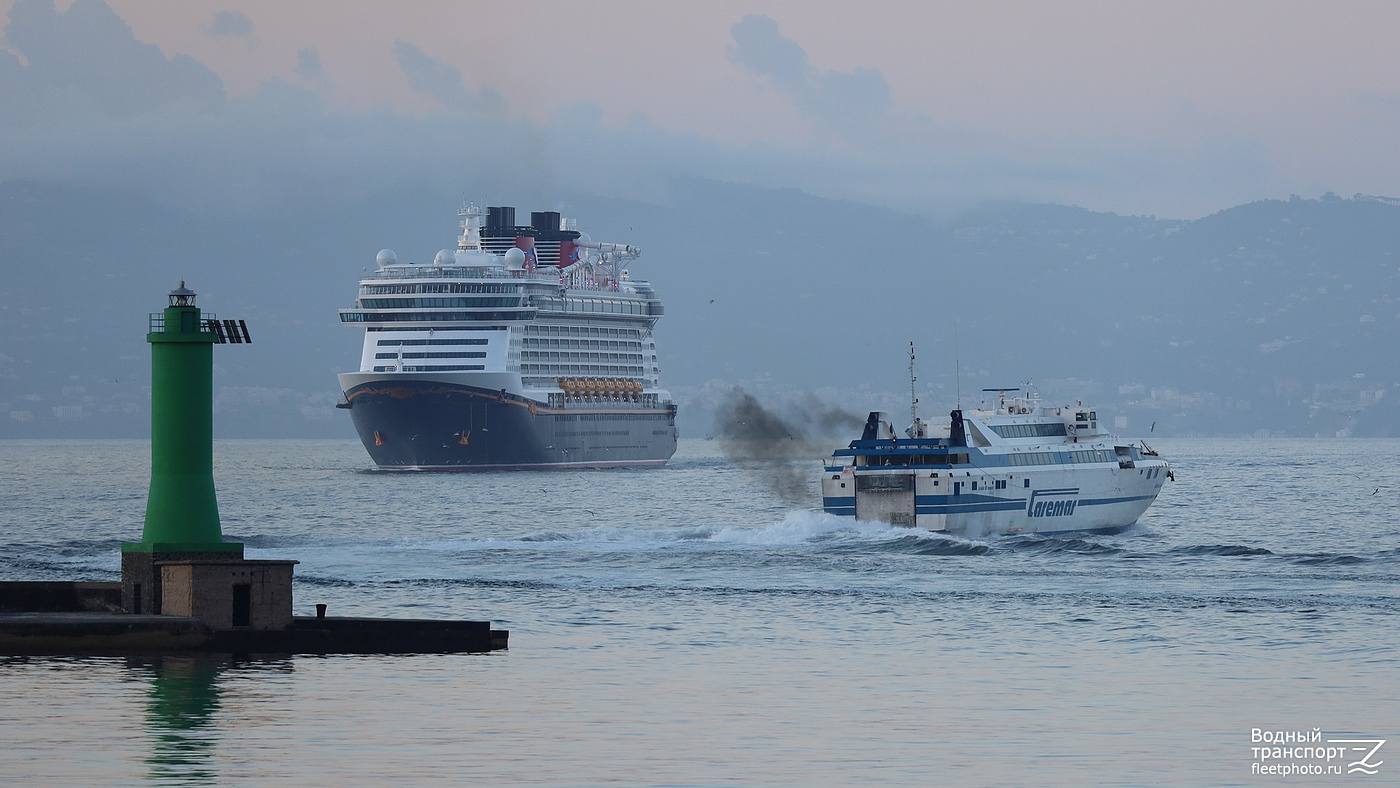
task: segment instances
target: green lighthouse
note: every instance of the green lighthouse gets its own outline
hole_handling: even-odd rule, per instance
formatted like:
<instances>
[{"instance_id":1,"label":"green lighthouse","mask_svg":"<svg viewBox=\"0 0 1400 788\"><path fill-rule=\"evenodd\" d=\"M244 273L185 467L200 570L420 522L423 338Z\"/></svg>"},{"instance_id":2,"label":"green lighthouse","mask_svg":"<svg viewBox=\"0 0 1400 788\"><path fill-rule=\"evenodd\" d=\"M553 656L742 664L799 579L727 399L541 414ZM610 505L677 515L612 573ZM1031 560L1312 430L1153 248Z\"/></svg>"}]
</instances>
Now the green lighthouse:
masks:
<instances>
[{"instance_id":1,"label":"green lighthouse","mask_svg":"<svg viewBox=\"0 0 1400 788\"><path fill-rule=\"evenodd\" d=\"M159 575L154 567L157 562L205 557L242 558L243 544L223 541L212 471L212 347L224 341L223 328L214 318L202 318L194 293L182 283L169 294L168 306L160 313L152 313L147 338L152 353L151 478L142 541L123 543L123 603L129 612L160 613Z\"/></svg>"}]
</instances>

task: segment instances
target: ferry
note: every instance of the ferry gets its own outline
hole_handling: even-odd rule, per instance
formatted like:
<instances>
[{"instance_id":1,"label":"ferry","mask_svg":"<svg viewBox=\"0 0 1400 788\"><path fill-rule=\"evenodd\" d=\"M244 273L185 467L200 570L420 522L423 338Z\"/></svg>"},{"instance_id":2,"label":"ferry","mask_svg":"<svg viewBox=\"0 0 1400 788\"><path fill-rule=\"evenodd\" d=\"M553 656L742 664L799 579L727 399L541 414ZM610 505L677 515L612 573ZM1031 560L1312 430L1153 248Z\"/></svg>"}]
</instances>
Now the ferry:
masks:
<instances>
[{"instance_id":1,"label":"ferry","mask_svg":"<svg viewBox=\"0 0 1400 788\"><path fill-rule=\"evenodd\" d=\"M1037 396L1019 396L1020 388L983 389L995 397L995 407L973 410L953 409L946 424L935 426L917 416L917 400L911 400L911 426L897 435L886 412L870 412L860 439L834 452L821 479L824 510L831 514L970 537L1003 534L1114 533L1133 525L1157 497L1165 482L1174 477L1167 461L1145 444L1121 440L1102 427L1096 410L1081 405L1043 405ZM913 353L911 345L911 396L913 385Z\"/></svg>"},{"instance_id":2,"label":"ferry","mask_svg":"<svg viewBox=\"0 0 1400 788\"><path fill-rule=\"evenodd\" d=\"M557 212L531 212L529 225L516 225L515 208L467 205L459 210L461 232L456 249L441 249L430 263L401 262L391 249L378 252L375 270L361 278L354 306L339 311L341 321L364 332L359 369L339 374L342 401L371 459L383 470L493 470L664 465L677 446L676 407L669 392L662 388L654 330L665 309L649 282L632 278L626 265L641 255L634 245L596 242Z\"/></svg>"}]
</instances>

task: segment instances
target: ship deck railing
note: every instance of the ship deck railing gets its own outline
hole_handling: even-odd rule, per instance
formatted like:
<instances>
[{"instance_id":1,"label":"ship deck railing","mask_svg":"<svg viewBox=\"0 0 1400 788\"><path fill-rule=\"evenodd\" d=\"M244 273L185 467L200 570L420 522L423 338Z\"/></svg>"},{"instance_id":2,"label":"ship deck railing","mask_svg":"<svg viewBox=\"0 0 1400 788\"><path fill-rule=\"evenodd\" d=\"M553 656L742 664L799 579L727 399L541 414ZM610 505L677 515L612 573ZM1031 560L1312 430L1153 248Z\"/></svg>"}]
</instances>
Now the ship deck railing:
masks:
<instances>
[{"instance_id":1,"label":"ship deck railing","mask_svg":"<svg viewBox=\"0 0 1400 788\"><path fill-rule=\"evenodd\" d=\"M862 453L881 452L910 453L926 453L931 450L936 451L962 447L954 447L948 438L902 438L860 439L851 441L847 449L839 450L845 453L858 452Z\"/></svg>"},{"instance_id":2,"label":"ship deck railing","mask_svg":"<svg viewBox=\"0 0 1400 788\"><path fill-rule=\"evenodd\" d=\"M415 279L419 278L486 279L535 281L560 284L559 268L541 268L531 272L509 269L496 266L442 266L425 265L421 266L396 266L392 268L379 269L362 279ZM569 285L572 289L602 292L620 292L622 283L616 282L605 285L584 281ZM627 280L629 286L636 287L639 283L645 285L645 280Z\"/></svg>"}]
</instances>

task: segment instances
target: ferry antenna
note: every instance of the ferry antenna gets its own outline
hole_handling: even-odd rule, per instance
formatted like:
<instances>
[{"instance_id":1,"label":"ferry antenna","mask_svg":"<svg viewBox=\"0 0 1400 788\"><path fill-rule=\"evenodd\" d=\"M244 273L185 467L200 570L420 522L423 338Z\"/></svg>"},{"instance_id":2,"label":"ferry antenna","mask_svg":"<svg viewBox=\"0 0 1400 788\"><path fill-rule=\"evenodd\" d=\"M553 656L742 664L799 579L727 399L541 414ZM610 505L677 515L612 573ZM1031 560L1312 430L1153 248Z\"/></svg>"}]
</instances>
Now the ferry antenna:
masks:
<instances>
[{"instance_id":1,"label":"ferry antenna","mask_svg":"<svg viewBox=\"0 0 1400 788\"><path fill-rule=\"evenodd\" d=\"M960 357L958 335L958 325L956 319L954 324L955 334L955 377L956 405L958 410L961 410L960 367Z\"/></svg>"},{"instance_id":2,"label":"ferry antenna","mask_svg":"<svg viewBox=\"0 0 1400 788\"><path fill-rule=\"evenodd\" d=\"M914 342L910 340L909 347L909 372L911 415L911 430L918 431L918 425L917 406L918 402L915 384L917 380L915 373L915 349Z\"/></svg>"}]
</instances>

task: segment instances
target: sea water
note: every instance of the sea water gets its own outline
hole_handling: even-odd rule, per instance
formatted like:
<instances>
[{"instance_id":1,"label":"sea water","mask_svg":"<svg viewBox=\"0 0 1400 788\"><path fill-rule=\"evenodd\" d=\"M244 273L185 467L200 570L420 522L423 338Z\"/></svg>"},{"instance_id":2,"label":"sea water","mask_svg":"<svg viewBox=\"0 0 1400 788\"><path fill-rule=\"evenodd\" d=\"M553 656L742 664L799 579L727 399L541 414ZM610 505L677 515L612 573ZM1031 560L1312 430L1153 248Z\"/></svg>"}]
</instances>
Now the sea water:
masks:
<instances>
[{"instance_id":1,"label":"sea water","mask_svg":"<svg viewBox=\"0 0 1400 788\"><path fill-rule=\"evenodd\" d=\"M248 557L296 559L295 613L327 603L331 615L487 619L510 632L510 650L480 655L104 658L0 657L0 783L89 785L190 784L372 785L386 783L605 785L949 784L1255 784L1283 779L1260 774L1260 764L1334 767L1353 761L1270 752L1276 732L1313 739L1390 740L1369 759L1382 782L1400 780L1400 441L1162 440L1177 476L1135 527L1120 535L965 539L832 517L818 511L820 456L801 460L811 497L798 501L773 491L771 468L728 458L720 442L686 440L668 467L630 470L460 474L378 473L355 441L216 441L215 471L224 535L245 543ZM144 441L0 441L0 579L118 580L120 542L139 539L149 474ZM1355 773L1291 778L1292 782L1355 780Z\"/></svg>"}]
</instances>

